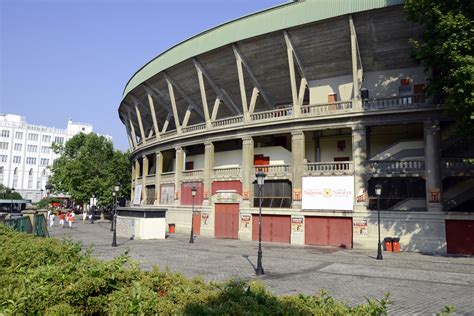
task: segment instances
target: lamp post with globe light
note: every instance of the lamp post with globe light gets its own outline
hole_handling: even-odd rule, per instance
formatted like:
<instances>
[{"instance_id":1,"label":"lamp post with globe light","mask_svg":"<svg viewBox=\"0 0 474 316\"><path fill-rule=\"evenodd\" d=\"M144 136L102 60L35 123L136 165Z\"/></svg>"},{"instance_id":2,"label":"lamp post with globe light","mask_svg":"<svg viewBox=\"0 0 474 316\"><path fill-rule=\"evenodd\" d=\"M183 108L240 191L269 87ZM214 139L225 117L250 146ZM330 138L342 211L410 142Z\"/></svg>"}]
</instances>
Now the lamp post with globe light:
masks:
<instances>
[{"instance_id":1,"label":"lamp post with globe light","mask_svg":"<svg viewBox=\"0 0 474 316\"><path fill-rule=\"evenodd\" d=\"M114 187L113 195L114 199L113 204L114 215L113 216L113 234L112 247L117 247L116 237L117 225L117 196L120 189L120 186L118 182L117 182Z\"/></svg>"},{"instance_id":2,"label":"lamp post with globe light","mask_svg":"<svg viewBox=\"0 0 474 316\"><path fill-rule=\"evenodd\" d=\"M376 186L375 184L375 193L377 197L377 202L378 222L378 243L377 260L383 260L382 249L381 243L380 222L380 197L382 193L382 186L381 184L377 184Z\"/></svg>"},{"instance_id":3,"label":"lamp post with globe light","mask_svg":"<svg viewBox=\"0 0 474 316\"><path fill-rule=\"evenodd\" d=\"M192 190L191 188L192 200L192 216L191 227L191 231L189 243L194 243L194 233L193 229L194 219L194 201L196 194L197 190L195 186L193 186Z\"/></svg>"},{"instance_id":4,"label":"lamp post with globe light","mask_svg":"<svg viewBox=\"0 0 474 316\"><path fill-rule=\"evenodd\" d=\"M257 258L257 262L256 275L262 275L264 274L264 270L262 264L262 250L261 246L262 226L262 190L264 183L266 175L264 172L260 171L256 173L257 183L259 190L259 241Z\"/></svg>"}]
</instances>

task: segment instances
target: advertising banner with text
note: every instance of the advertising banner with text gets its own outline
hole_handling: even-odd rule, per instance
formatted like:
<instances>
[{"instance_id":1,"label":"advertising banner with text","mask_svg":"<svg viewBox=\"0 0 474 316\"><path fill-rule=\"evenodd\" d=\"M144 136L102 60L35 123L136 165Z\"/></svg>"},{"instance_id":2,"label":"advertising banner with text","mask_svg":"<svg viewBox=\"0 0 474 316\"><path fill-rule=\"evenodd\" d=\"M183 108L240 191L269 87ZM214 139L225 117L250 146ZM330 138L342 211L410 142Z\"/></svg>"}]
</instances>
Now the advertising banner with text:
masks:
<instances>
[{"instance_id":1,"label":"advertising banner with text","mask_svg":"<svg viewBox=\"0 0 474 316\"><path fill-rule=\"evenodd\" d=\"M313 210L353 210L354 198L354 176L334 176L332 177L303 177L302 204L302 209Z\"/></svg>"}]
</instances>

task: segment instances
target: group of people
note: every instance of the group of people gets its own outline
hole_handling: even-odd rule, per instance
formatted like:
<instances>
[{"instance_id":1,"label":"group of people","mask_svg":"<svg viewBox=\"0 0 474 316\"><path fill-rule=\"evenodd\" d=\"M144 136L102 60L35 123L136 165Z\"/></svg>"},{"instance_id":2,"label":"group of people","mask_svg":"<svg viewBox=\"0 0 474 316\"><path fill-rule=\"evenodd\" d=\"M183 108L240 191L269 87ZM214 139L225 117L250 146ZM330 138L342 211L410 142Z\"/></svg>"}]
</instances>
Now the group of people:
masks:
<instances>
[{"instance_id":1,"label":"group of people","mask_svg":"<svg viewBox=\"0 0 474 316\"><path fill-rule=\"evenodd\" d=\"M59 224L62 228L69 226L67 227L72 228L72 223L73 225L75 215L73 211L70 211L70 210L65 213L61 211L54 212L50 210L49 209L47 216L49 221L50 227L54 227L53 226L55 222L55 218L58 217L59 219Z\"/></svg>"}]
</instances>

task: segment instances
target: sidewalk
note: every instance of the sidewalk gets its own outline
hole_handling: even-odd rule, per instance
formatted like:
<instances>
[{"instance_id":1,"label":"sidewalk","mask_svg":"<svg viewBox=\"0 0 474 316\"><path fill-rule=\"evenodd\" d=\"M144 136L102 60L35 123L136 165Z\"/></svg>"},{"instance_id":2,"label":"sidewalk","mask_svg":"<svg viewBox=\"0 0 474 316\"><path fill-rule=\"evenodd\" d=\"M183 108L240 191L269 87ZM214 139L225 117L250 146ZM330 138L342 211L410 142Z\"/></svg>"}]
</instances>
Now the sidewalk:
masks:
<instances>
[{"instance_id":1,"label":"sidewalk","mask_svg":"<svg viewBox=\"0 0 474 316\"><path fill-rule=\"evenodd\" d=\"M365 303L367 297L380 299L385 292L390 292L393 305L389 308L390 314L432 314L437 312L445 305L456 304L458 313L470 313L474 315L474 257L449 257L425 255L414 253L384 253L384 261L375 260L376 251L345 250L336 248L309 246L292 246L284 244L263 243L263 266L266 274L260 278L266 285L268 289L276 294L317 294L320 289L327 291L331 296L351 304ZM130 240L118 236L118 248L111 248L112 236L109 222L84 223L75 222L73 229L57 227L49 228L50 236L57 238L69 237L73 240L82 242L85 247L93 245L93 253L96 257L107 260L119 255L128 250L131 257L140 261L144 269L149 269L154 265L184 274L189 277L201 276L208 281L222 281L234 278L250 280L257 279L254 273L258 243L254 242L197 237L194 244L189 244L189 235L171 235L165 240Z\"/></svg>"}]
</instances>

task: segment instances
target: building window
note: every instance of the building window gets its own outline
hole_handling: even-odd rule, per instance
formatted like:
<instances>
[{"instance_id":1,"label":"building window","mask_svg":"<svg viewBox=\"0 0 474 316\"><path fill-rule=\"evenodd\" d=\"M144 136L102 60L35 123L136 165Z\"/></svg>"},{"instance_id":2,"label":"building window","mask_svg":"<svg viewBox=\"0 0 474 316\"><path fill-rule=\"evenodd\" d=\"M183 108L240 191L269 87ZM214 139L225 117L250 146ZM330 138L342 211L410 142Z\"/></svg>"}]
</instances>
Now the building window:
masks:
<instances>
[{"instance_id":1,"label":"building window","mask_svg":"<svg viewBox=\"0 0 474 316\"><path fill-rule=\"evenodd\" d=\"M7 160L8 156L6 155L0 155L0 162L7 162Z\"/></svg>"},{"instance_id":2,"label":"building window","mask_svg":"<svg viewBox=\"0 0 474 316\"><path fill-rule=\"evenodd\" d=\"M36 164L36 158L31 157L27 157L26 160L26 164Z\"/></svg>"},{"instance_id":3,"label":"building window","mask_svg":"<svg viewBox=\"0 0 474 316\"><path fill-rule=\"evenodd\" d=\"M50 142L51 140L51 136L49 135L43 135L42 138L42 142Z\"/></svg>"},{"instance_id":4,"label":"building window","mask_svg":"<svg viewBox=\"0 0 474 316\"><path fill-rule=\"evenodd\" d=\"M43 177L46 176L46 169L43 169L42 174Z\"/></svg>"},{"instance_id":5,"label":"building window","mask_svg":"<svg viewBox=\"0 0 474 316\"><path fill-rule=\"evenodd\" d=\"M4 137L9 137L9 135L10 131L8 130L2 130L1 132L1 136Z\"/></svg>"},{"instance_id":6,"label":"building window","mask_svg":"<svg viewBox=\"0 0 474 316\"><path fill-rule=\"evenodd\" d=\"M49 165L49 159L42 158L40 161L40 165L42 166L46 166Z\"/></svg>"},{"instance_id":7,"label":"building window","mask_svg":"<svg viewBox=\"0 0 474 316\"><path fill-rule=\"evenodd\" d=\"M33 141L38 141L39 136L38 134L30 133L28 135L28 140Z\"/></svg>"},{"instance_id":8,"label":"building window","mask_svg":"<svg viewBox=\"0 0 474 316\"><path fill-rule=\"evenodd\" d=\"M41 152L44 153L50 153L50 147L46 146L42 146L41 148Z\"/></svg>"},{"instance_id":9,"label":"building window","mask_svg":"<svg viewBox=\"0 0 474 316\"><path fill-rule=\"evenodd\" d=\"M58 144L62 144L64 143L64 139L65 138L61 137L56 136L54 142Z\"/></svg>"},{"instance_id":10,"label":"building window","mask_svg":"<svg viewBox=\"0 0 474 316\"><path fill-rule=\"evenodd\" d=\"M6 142L0 142L0 149L8 149L8 144L10 143Z\"/></svg>"},{"instance_id":11,"label":"building window","mask_svg":"<svg viewBox=\"0 0 474 316\"><path fill-rule=\"evenodd\" d=\"M13 163L14 163L18 164L21 163L21 156L14 156L13 159Z\"/></svg>"},{"instance_id":12,"label":"building window","mask_svg":"<svg viewBox=\"0 0 474 316\"><path fill-rule=\"evenodd\" d=\"M387 178L383 179L373 178L368 182L369 204L368 208L372 210L377 210L377 197L375 194L375 185L379 183L382 185L382 194L380 197L380 210L392 210L396 211L401 209L397 208L405 202L412 200L421 200L426 198L426 189L425 180L418 178L413 178L407 177L405 178ZM418 211L424 211L424 208L420 209L415 207L407 210Z\"/></svg>"},{"instance_id":13,"label":"building window","mask_svg":"<svg viewBox=\"0 0 474 316\"><path fill-rule=\"evenodd\" d=\"M17 166L14 170L13 180L13 184L12 186L13 188L18 187L18 170Z\"/></svg>"},{"instance_id":14,"label":"building window","mask_svg":"<svg viewBox=\"0 0 474 316\"><path fill-rule=\"evenodd\" d=\"M27 147L27 151L30 152L37 152L37 150L38 146L36 145L28 145Z\"/></svg>"},{"instance_id":15,"label":"building window","mask_svg":"<svg viewBox=\"0 0 474 316\"><path fill-rule=\"evenodd\" d=\"M33 169L31 169L29 170L28 179L28 188L32 188L33 186Z\"/></svg>"},{"instance_id":16,"label":"building window","mask_svg":"<svg viewBox=\"0 0 474 316\"><path fill-rule=\"evenodd\" d=\"M18 139L22 139L23 137L23 132L17 132L19 131L15 132L15 138Z\"/></svg>"},{"instance_id":17,"label":"building window","mask_svg":"<svg viewBox=\"0 0 474 316\"><path fill-rule=\"evenodd\" d=\"M291 182L283 180L279 180L275 181L271 180L270 181L266 181L262 189L262 207L277 208L287 208L291 207L292 199L292 189ZM258 187L257 183L255 181L254 186L254 207L259 207Z\"/></svg>"},{"instance_id":18,"label":"building window","mask_svg":"<svg viewBox=\"0 0 474 316\"><path fill-rule=\"evenodd\" d=\"M41 189L41 184L42 184L40 180L37 181L36 189Z\"/></svg>"},{"instance_id":19,"label":"building window","mask_svg":"<svg viewBox=\"0 0 474 316\"><path fill-rule=\"evenodd\" d=\"M4 167L2 165L0 168L0 184L3 184L4 171Z\"/></svg>"},{"instance_id":20,"label":"building window","mask_svg":"<svg viewBox=\"0 0 474 316\"><path fill-rule=\"evenodd\" d=\"M22 149L22 144L16 143L14 145L14 150L17 151L21 151Z\"/></svg>"}]
</instances>

